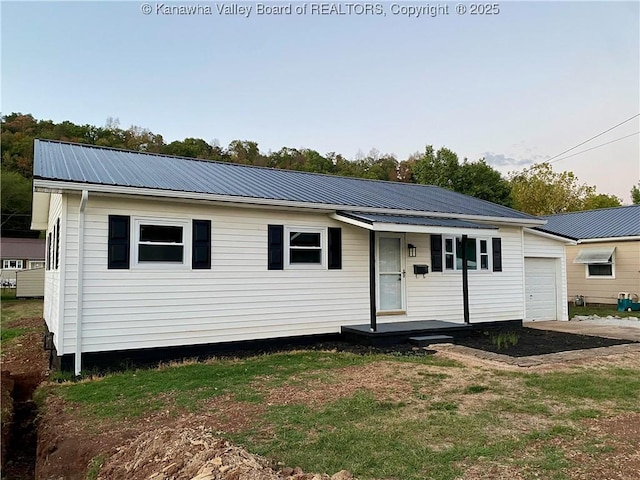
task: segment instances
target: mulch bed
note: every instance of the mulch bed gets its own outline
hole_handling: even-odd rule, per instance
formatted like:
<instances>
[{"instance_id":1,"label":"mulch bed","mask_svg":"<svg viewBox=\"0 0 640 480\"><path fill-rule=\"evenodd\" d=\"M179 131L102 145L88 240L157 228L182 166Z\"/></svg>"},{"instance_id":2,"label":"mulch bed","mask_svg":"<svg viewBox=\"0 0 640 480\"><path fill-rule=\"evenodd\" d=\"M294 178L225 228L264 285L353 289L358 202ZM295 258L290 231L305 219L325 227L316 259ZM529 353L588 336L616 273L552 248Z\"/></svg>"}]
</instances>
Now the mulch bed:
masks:
<instances>
[{"instance_id":1,"label":"mulch bed","mask_svg":"<svg viewBox=\"0 0 640 480\"><path fill-rule=\"evenodd\" d=\"M506 331L492 331L488 332L478 331L465 338L456 339L456 344L491 352L516 357L521 357L603 347L633 343L637 342L591 336L540 330L529 328L522 328ZM517 345L497 347L497 336L501 334L505 337L509 332L513 332L517 339Z\"/></svg>"}]
</instances>

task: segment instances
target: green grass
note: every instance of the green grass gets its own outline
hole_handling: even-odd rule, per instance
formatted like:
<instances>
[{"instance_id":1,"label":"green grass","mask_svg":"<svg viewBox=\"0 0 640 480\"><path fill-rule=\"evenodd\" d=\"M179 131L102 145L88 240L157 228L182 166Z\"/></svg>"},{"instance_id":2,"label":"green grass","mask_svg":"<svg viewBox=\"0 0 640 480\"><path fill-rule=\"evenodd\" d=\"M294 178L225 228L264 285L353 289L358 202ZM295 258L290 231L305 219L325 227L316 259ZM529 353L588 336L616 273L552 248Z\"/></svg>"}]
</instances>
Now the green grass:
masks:
<instances>
[{"instance_id":1,"label":"green grass","mask_svg":"<svg viewBox=\"0 0 640 480\"><path fill-rule=\"evenodd\" d=\"M577 307L573 304L569 304L569 318L579 315L581 316L596 315L603 317L609 316L628 317L640 317L640 311L635 311L629 312L623 311L621 312L617 311L617 305L603 306L589 306Z\"/></svg>"},{"instance_id":2,"label":"green grass","mask_svg":"<svg viewBox=\"0 0 640 480\"><path fill-rule=\"evenodd\" d=\"M62 386L57 390L69 401L90 406L93 414L103 417L137 417L162 408L184 408L194 411L206 399L228 393L234 395L237 400L258 403L262 401L261 395L250 384L254 382L270 389L286 383L294 375L306 372L327 370L354 365L361 365L389 357L377 355L358 355L347 353L307 352L279 353L240 360L172 366L154 370L142 369L110 375L96 381L83 382ZM406 361L427 365L458 365L449 361L430 357L415 357L411 360L407 357Z\"/></svg>"},{"instance_id":3,"label":"green grass","mask_svg":"<svg viewBox=\"0 0 640 480\"><path fill-rule=\"evenodd\" d=\"M3 348L12 343L24 334L38 328L42 327L42 321L34 321L32 326L27 327L23 326L16 327L11 324L15 321L24 318L40 318L42 314L43 301L39 299L37 300L27 300L5 299L3 291L3 298L1 302L0 319L0 342Z\"/></svg>"},{"instance_id":4,"label":"green grass","mask_svg":"<svg viewBox=\"0 0 640 480\"><path fill-rule=\"evenodd\" d=\"M300 466L307 472L334 472L347 468L359 479L380 478L452 480L461 476L469 465L489 463L509 463L533 478L563 479L573 465L568 447L587 452L595 458L604 458L612 452L606 441L590 434L585 422L623 411L640 411L640 373L637 369L608 367L596 368L575 367L570 370L545 373L501 372L468 368L436 357L397 357L390 355L357 355L341 352L300 351L265 355L252 358L168 366L158 369L134 370L80 382L50 385L48 391L61 396L73 406L75 415L86 419L90 426L95 417L116 422L136 418L161 409L178 415L185 411L215 415L206 399L228 394L231 402L262 404L261 411L244 430L225 433L225 437L245 446L248 450L289 466ZM285 404L265 404L265 396L270 390L284 385L302 389L335 383L337 368L370 364L379 361L398 361L399 376L413 388L393 401L384 401L365 388L321 404L296 403L295 395ZM476 395L486 391L491 395Z\"/></svg>"},{"instance_id":5,"label":"green grass","mask_svg":"<svg viewBox=\"0 0 640 480\"><path fill-rule=\"evenodd\" d=\"M610 368L606 369L584 369L567 372L553 372L546 374L532 374L526 377L525 384L530 387L534 387L546 395L556 399L575 400L589 399L599 401L612 401L622 406L635 405L640 410L640 374L636 369L620 368Z\"/></svg>"}]
</instances>

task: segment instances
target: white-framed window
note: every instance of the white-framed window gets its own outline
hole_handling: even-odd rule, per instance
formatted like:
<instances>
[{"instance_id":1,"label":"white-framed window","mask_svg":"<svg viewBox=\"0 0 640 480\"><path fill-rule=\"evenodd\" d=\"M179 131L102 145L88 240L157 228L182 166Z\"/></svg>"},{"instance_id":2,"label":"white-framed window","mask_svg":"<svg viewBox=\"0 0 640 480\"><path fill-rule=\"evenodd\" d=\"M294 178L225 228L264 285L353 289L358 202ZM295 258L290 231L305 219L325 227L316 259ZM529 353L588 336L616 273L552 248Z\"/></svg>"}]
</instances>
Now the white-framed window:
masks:
<instances>
[{"instance_id":1,"label":"white-framed window","mask_svg":"<svg viewBox=\"0 0 640 480\"><path fill-rule=\"evenodd\" d=\"M491 256L489 253L489 239L468 237L466 247L467 266L468 270L490 271L491 267ZM462 258L463 254L462 247L462 237L445 236L443 239L444 271L462 271L463 265Z\"/></svg>"},{"instance_id":2,"label":"white-framed window","mask_svg":"<svg viewBox=\"0 0 640 480\"><path fill-rule=\"evenodd\" d=\"M594 248L586 248L579 251L574 260L574 263L581 263L585 265L585 278L615 279L615 247L596 247Z\"/></svg>"},{"instance_id":3,"label":"white-framed window","mask_svg":"<svg viewBox=\"0 0 640 480\"><path fill-rule=\"evenodd\" d=\"M29 269L33 269L44 268L45 266L45 262L43 261L29 261L28 263L28 267Z\"/></svg>"},{"instance_id":4,"label":"white-framed window","mask_svg":"<svg viewBox=\"0 0 640 480\"><path fill-rule=\"evenodd\" d=\"M287 268L324 268L326 264L326 228L300 227L285 227L285 264Z\"/></svg>"},{"instance_id":5,"label":"white-framed window","mask_svg":"<svg viewBox=\"0 0 640 480\"><path fill-rule=\"evenodd\" d=\"M3 261L3 269L10 270L18 270L23 269L23 260L6 259L4 260Z\"/></svg>"},{"instance_id":6,"label":"white-framed window","mask_svg":"<svg viewBox=\"0 0 640 480\"><path fill-rule=\"evenodd\" d=\"M134 265L140 267L181 267L188 266L190 262L190 230L188 221L145 218L134 218L134 240L132 244L133 250L132 255Z\"/></svg>"}]
</instances>

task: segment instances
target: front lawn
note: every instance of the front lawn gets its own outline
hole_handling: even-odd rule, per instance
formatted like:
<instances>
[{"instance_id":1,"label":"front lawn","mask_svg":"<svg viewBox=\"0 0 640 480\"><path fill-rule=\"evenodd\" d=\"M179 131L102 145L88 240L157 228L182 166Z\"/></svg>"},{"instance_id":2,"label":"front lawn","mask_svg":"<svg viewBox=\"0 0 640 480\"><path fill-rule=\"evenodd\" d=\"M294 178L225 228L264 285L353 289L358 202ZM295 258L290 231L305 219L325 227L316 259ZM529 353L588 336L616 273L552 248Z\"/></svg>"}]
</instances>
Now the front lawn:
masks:
<instances>
[{"instance_id":1,"label":"front lawn","mask_svg":"<svg viewBox=\"0 0 640 480\"><path fill-rule=\"evenodd\" d=\"M594 434L594 422L613 422L622 415L631 415L635 422L640 421L640 358L626 358L620 365L610 362L537 371L492 368L458 363L442 356L400 357L378 354L360 355L342 352L299 351L273 354L238 360L219 360L120 373L81 382L48 386L44 391L63 402L67 411L92 435L128 428L138 432L187 418L236 443L287 466L300 466L307 472L335 472L345 468L361 479L550 478L592 478L601 466L640 440L632 435Z\"/></svg>"}]
</instances>

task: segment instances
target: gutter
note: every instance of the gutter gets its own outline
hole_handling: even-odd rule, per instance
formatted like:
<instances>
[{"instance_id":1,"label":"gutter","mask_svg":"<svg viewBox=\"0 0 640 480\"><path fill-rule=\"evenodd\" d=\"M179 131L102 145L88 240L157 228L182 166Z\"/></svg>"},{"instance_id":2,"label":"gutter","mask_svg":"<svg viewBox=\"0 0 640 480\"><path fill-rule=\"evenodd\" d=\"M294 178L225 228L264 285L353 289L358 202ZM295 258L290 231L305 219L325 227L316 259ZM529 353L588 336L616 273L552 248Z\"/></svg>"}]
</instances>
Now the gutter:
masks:
<instances>
[{"instance_id":1,"label":"gutter","mask_svg":"<svg viewBox=\"0 0 640 480\"><path fill-rule=\"evenodd\" d=\"M346 209L356 210L365 213L373 213L397 215L407 215L423 217L446 218L452 218L496 224L533 227L544 225L548 221L535 218L516 218L434 212L372 207L364 207L355 205L331 204L262 198L171 190L165 190L143 187L134 187L98 184L90 184L93 193L124 195L137 195L178 199L214 201L229 203L253 205L265 205L275 207L282 207L312 209L342 211ZM57 193L82 191L87 189L88 183L83 183L33 178L34 191L41 192Z\"/></svg>"},{"instance_id":2,"label":"gutter","mask_svg":"<svg viewBox=\"0 0 640 480\"><path fill-rule=\"evenodd\" d=\"M78 227L78 251L77 274L76 309L76 340L75 351L74 374L80 376L82 365L81 359L82 349L82 317L83 295L83 286L84 234L85 212L86 205L88 200L89 192L85 188L82 193L79 210Z\"/></svg>"}]
</instances>

